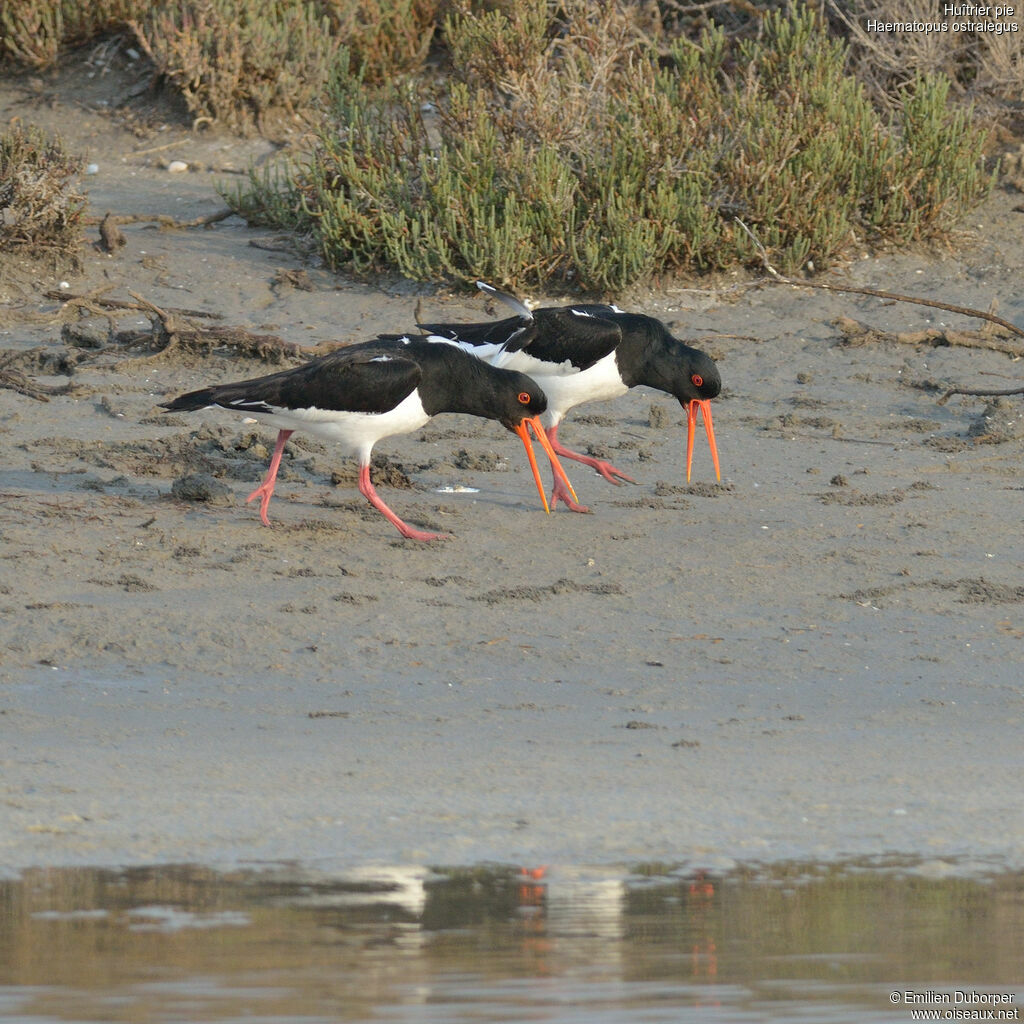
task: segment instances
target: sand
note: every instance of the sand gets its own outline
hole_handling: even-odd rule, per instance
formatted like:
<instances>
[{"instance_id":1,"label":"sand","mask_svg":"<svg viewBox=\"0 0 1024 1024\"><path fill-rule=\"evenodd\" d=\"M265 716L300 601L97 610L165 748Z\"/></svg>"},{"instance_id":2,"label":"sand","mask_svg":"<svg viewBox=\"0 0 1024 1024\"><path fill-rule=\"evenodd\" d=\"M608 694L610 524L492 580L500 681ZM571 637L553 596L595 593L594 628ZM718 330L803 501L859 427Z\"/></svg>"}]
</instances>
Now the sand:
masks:
<instances>
[{"instance_id":1,"label":"sand","mask_svg":"<svg viewBox=\"0 0 1024 1024\"><path fill-rule=\"evenodd\" d=\"M161 231L145 221L122 225L127 244L112 255L87 247L81 274L32 273L7 257L0 279L0 355L38 385L66 390L43 399L0 389L0 870L42 865L292 861L323 866L367 863L674 863L713 867L748 861L900 854L962 863L1024 864L1022 743L1022 399L938 398L946 386L1019 386L1020 361L993 348L908 343L895 335L936 327L977 332L981 321L905 303L780 286L741 275L715 281L667 282L616 299L659 318L719 360L725 391L713 408L724 477L717 485L702 436L690 487L683 476L683 411L667 396L644 389L570 413L561 440L609 458L639 483L616 488L572 463L568 471L591 515L542 512L518 441L495 424L450 415L377 449L386 462L381 494L412 525L451 532L453 540L427 545L404 540L355 491L353 463L313 439L292 438L266 528L244 498L262 476L274 436L225 412L165 416L156 404L189 388L267 373L282 366L222 348L205 354L125 345L110 333L151 329L141 310L72 318L47 290L79 295L109 284L104 297L219 313L219 323L307 347L413 328L418 302L427 319L487 318L479 296L393 281L362 283L328 272L269 232L232 217L205 229ZM0 82L0 115L54 128L99 171L84 179L92 212L200 218L224 208L215 188L272 151L270 143L195 132L180 121L114 112L126 79L95 81L78 75ZM1024 260L1018 195L1001 187L962 227L949 251L859 258L826 280L960 302L1024 323L1018 271ZM890 333L853 343L834 322L844 315Z\"/></svg>"}]
</instances>

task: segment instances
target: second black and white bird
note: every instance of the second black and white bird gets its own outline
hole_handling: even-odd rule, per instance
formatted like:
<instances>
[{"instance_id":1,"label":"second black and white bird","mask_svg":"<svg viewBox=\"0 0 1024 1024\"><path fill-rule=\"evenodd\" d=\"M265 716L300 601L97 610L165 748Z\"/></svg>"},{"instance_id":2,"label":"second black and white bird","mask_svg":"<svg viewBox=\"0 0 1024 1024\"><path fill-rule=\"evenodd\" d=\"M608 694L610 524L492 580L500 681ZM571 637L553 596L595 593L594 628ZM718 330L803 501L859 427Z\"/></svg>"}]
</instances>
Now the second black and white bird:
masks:
<instances>
[{"instance_id":1,"label":"second black and white bird","mask_svg":"<svg viewBox=\"0 0 1024 1024\"><path fill-rule=\"evenodd\" d=\"M674 338L662 322L650 316L625 312L614 305L586 304L530 309L523 302L480 281L477 287L514 308L518 315L498 321L482 323L422 323L418 326L440 340L454 341L492 365L528 373L544 389L549 406L541 418L556 454L584 463L613 483L636 481L606 461L572 451L558 442L558 428L565 414L573 407L589 401L615 398L636 385L646 385L673 395L688 412L687 480L691 473L693 443L697 410L703 415L717 478L721 478L709 401L720 394L721 379L715 362L705 353ZM574 511L588 511L577 503L555 474L552 506L560 499Z\"/></svg>"}]
</instances>

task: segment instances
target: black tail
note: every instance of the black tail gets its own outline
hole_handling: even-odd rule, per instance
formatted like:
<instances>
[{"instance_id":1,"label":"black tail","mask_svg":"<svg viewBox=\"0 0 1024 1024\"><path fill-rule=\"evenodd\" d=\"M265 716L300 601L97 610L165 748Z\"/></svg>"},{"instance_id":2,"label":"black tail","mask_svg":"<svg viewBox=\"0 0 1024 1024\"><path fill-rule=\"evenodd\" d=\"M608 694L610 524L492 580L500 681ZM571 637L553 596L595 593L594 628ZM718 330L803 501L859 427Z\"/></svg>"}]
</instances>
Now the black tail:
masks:
<instances>
[{"instance_id":1,"label":"black tail","mask_svg":"<svg viewBox=\"0 0 1024 1024\"><path fill-rule=\"evenodd\" d=\"M160 403L160 407L169 412L184 411L196 411L215 404L214 388L205 388L179 396L168 403Z\"/></svg>"}]
</instances>

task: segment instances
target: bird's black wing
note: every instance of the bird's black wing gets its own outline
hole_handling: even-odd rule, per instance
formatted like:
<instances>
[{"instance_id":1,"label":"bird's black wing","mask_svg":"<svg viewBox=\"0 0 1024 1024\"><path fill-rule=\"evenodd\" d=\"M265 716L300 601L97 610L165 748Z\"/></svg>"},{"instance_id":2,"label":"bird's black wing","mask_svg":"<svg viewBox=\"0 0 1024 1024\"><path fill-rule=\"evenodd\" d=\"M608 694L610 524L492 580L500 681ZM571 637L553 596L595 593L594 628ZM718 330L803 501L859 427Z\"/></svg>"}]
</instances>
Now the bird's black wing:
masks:
<instances>
[{"instance_id":1,"label":"bird's black wing","mask_svg":"<svg viewBox=\"0 0 1024 1024\"><path fill-rule=\"evenodd\" d=\"M546 362L562 363L568 360L579 370L587 369L614 351L622 340L622 331L610 307L600 306L543 307L535 311L536 337L531 340L526 350L531 355Z\"/></svg>"},{"instance_id":2,"label":"bird's black wing","mask_svg":"<svg viewBox=\"0 0 1024 1024\"><path fill-rule=\"evenodd\" d=\"M417 361L371 343L337 350L299 367L254 379L211 387L182 396L163 406L170 411L187 411L214 405L237 411L268 414L284 410L317 408L323 410L379 413L389 411L411 394L421 380L422 373Z\"/></svg>"},{"instance_id":3,"label":"bird's black wing","mask_svg":"<svg viewBox=\"0 0 1024 1024\"><path fill-rule=\"evenodd\" d=\"M290 408L316 408L326 410L377 413L389 411L398 405L416 389L422 377L421 366L414 360L371 344L338 350L282 376L276 392L278 401L271 394L267 396L269 403Z\"/></svg>"}]
</instances>

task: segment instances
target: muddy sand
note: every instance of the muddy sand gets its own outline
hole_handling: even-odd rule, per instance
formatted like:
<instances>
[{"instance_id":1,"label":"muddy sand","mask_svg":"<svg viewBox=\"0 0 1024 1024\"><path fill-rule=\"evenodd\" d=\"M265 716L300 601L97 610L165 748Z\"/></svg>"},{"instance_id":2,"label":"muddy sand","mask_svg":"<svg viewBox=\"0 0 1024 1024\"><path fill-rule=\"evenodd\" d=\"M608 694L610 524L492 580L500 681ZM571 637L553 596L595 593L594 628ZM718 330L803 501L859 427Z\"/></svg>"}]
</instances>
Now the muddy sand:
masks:
<instances>
[{"instance_id":1,"label":"muddy sand","mask_svg":"<svg viewBox=\"0 0 1024 1024\"><path fill-rule=\"evenodd\" d=\"M169 417L156 404L185 390L288 366L223 345L160 351L145 311L98 306L79 315L45 293L86 294L220 315L187 322L275 336L303 348L412 328L418 302L429 319L486 318L480 297L402 283L355 283L303 259L272 233L231 216L205 229L159 230L151 220L121 224L127 244L112 255L87 247L81 274L33 274L8 257L0 281L0 359L49 396L0 388L0 867L167 862L617 863L656 860L701 865L898 852L928 860L1024 865L1021 726L1024 721L1022 399L938 398L947 386L1019 386L1021 340L981 331L974 346L915 342L907 335L929 328L979 332L982 322L915 305L731 279L636 292L617 301L659 317L718 358L726 390L714 410L724 478L718 486L701 436L691 486L683 478L683 411L665 395L644 390L569 415L563 441L610 458L639 483L615 488L577 465L569 474L592 515L543 514L518 441L494 424L452 415L379 446L381 494L412 525L451 532L453 540L426 545L403 540L355 491L354 463L310 438L292 438L267 529L244 499L263 474L274 435L221 411ZM85 178L91 213L203 218L224 208L215 187L272 151L267 142L195 133L180 121L110 112L130 85L77 77L3 82L0 115L57 129L97 172ZM1024 323L1019 281L1024 252L1019 194L1001 186L944 253L862 258L828 279L961 303ZM835 323L842 316L884 332L859 337Z\"/></svg>"}]
</instances>

